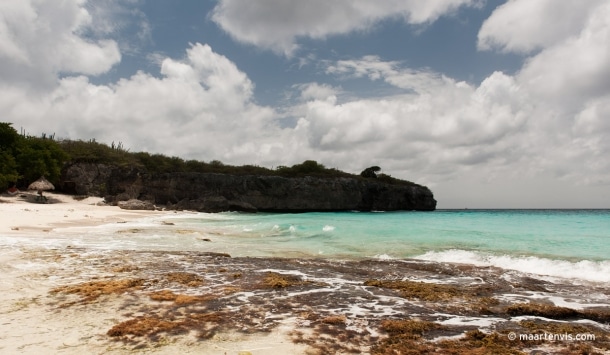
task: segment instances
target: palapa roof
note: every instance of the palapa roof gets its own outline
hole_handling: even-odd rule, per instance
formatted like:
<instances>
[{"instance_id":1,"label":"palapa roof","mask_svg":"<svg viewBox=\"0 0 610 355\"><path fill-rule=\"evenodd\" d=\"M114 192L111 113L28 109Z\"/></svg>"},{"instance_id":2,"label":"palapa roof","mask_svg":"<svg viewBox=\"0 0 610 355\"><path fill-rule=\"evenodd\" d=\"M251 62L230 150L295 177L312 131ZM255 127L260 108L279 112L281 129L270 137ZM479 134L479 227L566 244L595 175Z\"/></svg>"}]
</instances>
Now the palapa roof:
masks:
<instances>
[{"instance_id":1,"label":"palapa roof","mask_svg":"<svg viewBox=\"0 0 610 355\"><path fill-rule=\"evenodd\" d=\"M30 190L53 190L55 189L54 185L50 182L43 176L42 175L39 179L29 185L28 188Z\"/></svg>"}]
</instances>

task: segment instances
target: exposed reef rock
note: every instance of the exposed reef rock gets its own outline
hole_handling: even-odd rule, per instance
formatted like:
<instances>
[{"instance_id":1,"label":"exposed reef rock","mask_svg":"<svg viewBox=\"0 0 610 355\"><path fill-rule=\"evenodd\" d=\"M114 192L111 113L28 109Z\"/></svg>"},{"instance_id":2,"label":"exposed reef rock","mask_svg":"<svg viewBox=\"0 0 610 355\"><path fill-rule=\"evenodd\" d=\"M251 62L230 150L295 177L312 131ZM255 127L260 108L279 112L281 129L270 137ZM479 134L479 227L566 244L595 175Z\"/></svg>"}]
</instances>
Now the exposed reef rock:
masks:
<instances>
[{"instance_id":1,"label":"exposed reef rock","mask_svg":"<svg viewBox=\"0 0 610 355\"><path fill-rule=\"evenodd\" d=\"M135 199L129 199L131 200L123 201L118 201L116 205L122 209L131 210L155 210L155 207L151 201L143 201Z\"/></svg>"},{"instance_id":2,"label":"exposed reef rock","mask_svg":"<svg viewBox=\"0 0 610 355\"><path fill-rule=\"evenodd\" d=\"M289 178L280 176L248 175L233 175L210 173L177 173L151 174L136 168L117 167L98 164L75 164L64 170L64 181L69 181L80 194L103 195L110 204L135 199L149 202L158 206L164 205L168 208L180 210L193 210L205 212L240 211L295 212L322 211L340 211L355 210L364 211L381 210L385 211L404 210L415 210L428 211L435 210L436 202L431 191L426 187L410 183L392 184L376 179L368 179L356 176L352 177L315 177L309 176Z\"/></svg>"}]
</instances>

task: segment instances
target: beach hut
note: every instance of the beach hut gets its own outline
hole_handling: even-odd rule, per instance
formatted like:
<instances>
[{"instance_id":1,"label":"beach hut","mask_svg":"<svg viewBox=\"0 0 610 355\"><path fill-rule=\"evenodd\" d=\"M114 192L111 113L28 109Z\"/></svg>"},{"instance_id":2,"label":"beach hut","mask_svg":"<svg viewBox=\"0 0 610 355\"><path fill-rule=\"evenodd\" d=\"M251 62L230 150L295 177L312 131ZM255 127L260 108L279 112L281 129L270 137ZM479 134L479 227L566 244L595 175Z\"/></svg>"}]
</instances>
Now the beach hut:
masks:
<instances>
[{"instance_id":1,"label":"beach hut","mask_svg":"<svg viewBox=\"0 0 610 355\"><path fill-rule=\"evenodd\" d=\"M41 200L46 201L46 197L43 196L43 191L51 190L55 189L54 185L50 182L43 176L42 175L39 179L32 183L28 186L28 190L37 190L39 196L37 196L36 201Z\"/></svg>"}]
</instances>

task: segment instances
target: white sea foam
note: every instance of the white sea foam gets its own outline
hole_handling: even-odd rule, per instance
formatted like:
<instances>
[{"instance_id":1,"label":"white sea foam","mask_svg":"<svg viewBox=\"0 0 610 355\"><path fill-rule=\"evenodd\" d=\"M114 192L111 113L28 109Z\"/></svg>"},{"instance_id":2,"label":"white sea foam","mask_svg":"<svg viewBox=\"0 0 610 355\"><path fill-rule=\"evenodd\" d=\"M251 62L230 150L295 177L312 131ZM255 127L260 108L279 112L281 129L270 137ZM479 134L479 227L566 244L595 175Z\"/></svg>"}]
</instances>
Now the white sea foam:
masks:
<instances>
[{"instance_id":1,"label":"white sea foam","mask_svg":"<svg viewBox=\"0 0 610 355\"><path fill-rule=\"evenodd\" d=\"M603 294L587 295L586 303L584 303L580 300L571 296L568 298L550 295L547 293L533 292L529 295L521 294L504 294L494 297L501 301L512 303L533 302L550 302L556 306L582 310L588 308L603 307L607 307L609 297Z\"/></svg>"},{"instance_id":2,"label":"white sea foam","mask_svg":"<svg viewBox=\"0 0 610 355\"><path fill-rule=\"evenodd\" d=\"M379 255L375 255L374 258L380 260L392 260L397 259L387 254L377 254Z\"/></svg>"},{"instance_id":3,"label":"white sea foam","mask_svg":"<svg viewBox=\"0 0 610 355\"><path fill-rule=\"evenodd\" d=\"M273 269L258 269L260 270L256 270L256 272L262 273L273 272L271 273L276 273L284 275L293 275L306 278L308 277L308 275L300 271L296 270Z\"/></svg>"},{"instance_id":4,"label":"white sea foam","mask_svg":"<svg viewBox=\"0 0 610 355\"><path fill-rule=\"evenodd\" d=\"M564 260L557 260L532 256L521 256L495 255L478 252L462 250L450 250L439 252L432 251L413 258L417 259L441 262L448 262L472 264L479 266L493 266L516 271L541 275L545 275L562 278L583 280L597 282L610 282L610 261L596 261L584 260L575 262Z\"/></svg>"},{"instance_id":5,"label":"white sea foam","mask_svg":"<svg viewBox=\"0 0 610 355\"><path fill-rule=\"evenodd\" d=\"M335 227L330 225L326 225L321 229L326 232L334 231L335 229Z\"/></svg>"},{"instance_id":6,"label":"white sea foam","mask_svg":"<svg viewBox=\"0 0 610 355\"><path fill-rule=\"evenodd\" d=\"M448 314L437 313L433 315L435 316L447 317L447 319L439 322L439 324L445 325L468 326L476 326L476 327L489 329L494 325L504 320L502 318L490 317L476 317L468 316L470 317L459 316Z\"/></svg>"}]
</instances>

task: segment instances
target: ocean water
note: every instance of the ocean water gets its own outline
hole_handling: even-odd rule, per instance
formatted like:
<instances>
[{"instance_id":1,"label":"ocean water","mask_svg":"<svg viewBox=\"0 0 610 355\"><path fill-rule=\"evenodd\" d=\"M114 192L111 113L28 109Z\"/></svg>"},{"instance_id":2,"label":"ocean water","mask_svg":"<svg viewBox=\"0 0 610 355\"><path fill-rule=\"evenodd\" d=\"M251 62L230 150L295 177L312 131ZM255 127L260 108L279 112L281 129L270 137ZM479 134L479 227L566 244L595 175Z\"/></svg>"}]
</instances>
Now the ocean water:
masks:
<instances>
[{"instance_id":1,"label":"ocean water","mask_svg":"<svg viewBox=\"0 0 610 355\"><path fill-rule=\"evenodd\" d=\"M570 260L610 260L610 210L446 210L437 212L323 213L283 214L222 214L216 218L198 218L176 219L181 224L191 227L206 226L215 233L221 233L257 247L270 246L277 250L296 251L314 256L367 258L385 255L392 258L402 258L419 256L425 253L455 250L497 253L505 255L537 256Z\"/></svg>"},{"instance_id":2,"label":"ocean water","mask_svg":"<svg viewBox=\"0 0 610 355\"><path fill-rule=\"evenodd\" d=\"M414 259L491 266L548 276L610 283L610 210L438 210L433 212L355 212L284 214L262 213L254 214L232 213L207 214L203 213L179 213L167 216L146 218L135 222L86 228L78 227L57 229L42 236L1 237L3 244L22 244L32 243L38 246L59 247L81 247L124 250L206 251L227 253L233 256L274 257L295 257L337 259Z\"/></svg>"}]
</instances>

